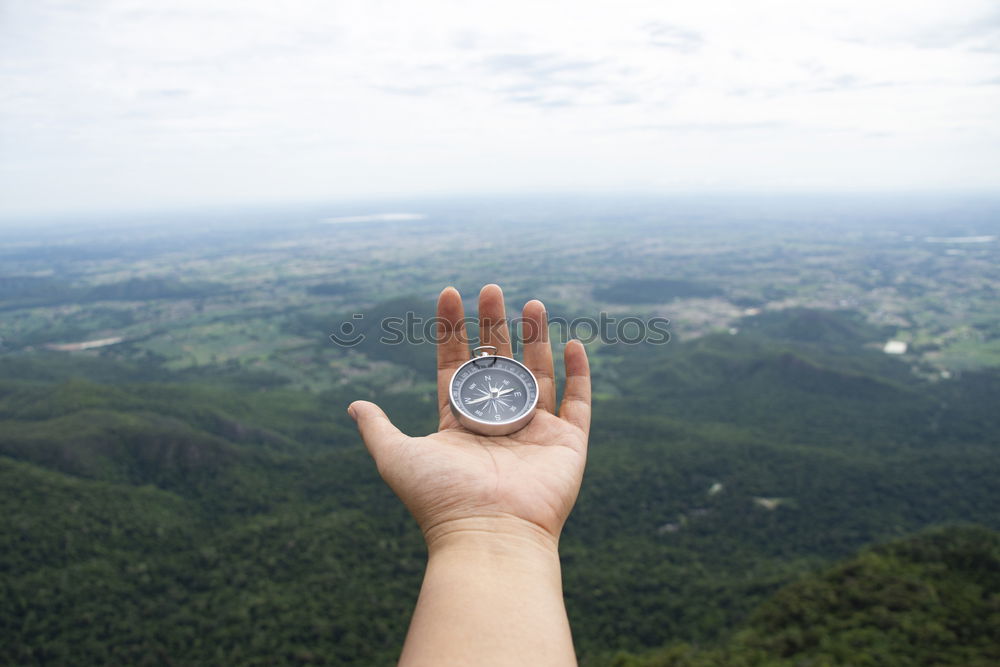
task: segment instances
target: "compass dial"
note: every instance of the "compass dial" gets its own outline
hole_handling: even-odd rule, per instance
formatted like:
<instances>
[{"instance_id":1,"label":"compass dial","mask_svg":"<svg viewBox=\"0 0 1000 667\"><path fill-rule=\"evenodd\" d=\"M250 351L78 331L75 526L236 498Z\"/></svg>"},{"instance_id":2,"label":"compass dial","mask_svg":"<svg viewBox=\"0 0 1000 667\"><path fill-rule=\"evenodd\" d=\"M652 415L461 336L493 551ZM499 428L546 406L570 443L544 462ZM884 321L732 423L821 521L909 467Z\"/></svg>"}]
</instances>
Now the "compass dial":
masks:
<instances>
[{"instance_id":1,"label":"compass dial","mask_svg":"<svg viewBox=\"0 0 1000 667\"><path fill-rule=\"evenodd\" d=\"M494 355L475 357L459 368L451 380L450 395L452 409L464 427L489 436L510 433L523 427L532 417L537 401L538 390L535 378L527 368L513 359Z\"/></svg>"}]
</instances>

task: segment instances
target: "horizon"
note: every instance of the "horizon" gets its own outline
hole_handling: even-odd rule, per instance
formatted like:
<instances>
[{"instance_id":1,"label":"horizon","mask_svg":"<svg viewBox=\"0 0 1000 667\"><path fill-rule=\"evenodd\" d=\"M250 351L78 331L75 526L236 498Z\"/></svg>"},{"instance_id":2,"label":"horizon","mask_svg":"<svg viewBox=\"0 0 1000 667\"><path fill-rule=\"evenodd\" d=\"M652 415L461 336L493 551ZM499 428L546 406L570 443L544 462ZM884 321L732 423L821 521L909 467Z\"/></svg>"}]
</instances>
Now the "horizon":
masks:
<instances>
[{"instance_id":1,"label":"horizon","mask_svg":"<svg viewBox=\"0 0 1000 667\"><path fill-rule=\"evenodd\" d=\"M751 201L766 201L772 205L821 203L833 200L843 203L898 204L905 208L929 204L967 204L1000 205L1000 189L914 189L740 190L735 189L659 191L650 190L634 191L557 190L464 192L394 193L384 195L304 198L277 200L255 200L251 199L182 203L144 203L115 207L78 207L62 209L23 211L0 211L0 228L10 228L22 223L33 223L45 227L52 225L125 222L125 218L142 219L182 216L206 216L242 214L277 215L295 211L316 210L318 223L415 222L434 217L423 211L410 208L501 203L520 205L534 203L559 206L579 202L609 203L627 201L638 203L736 204ZM359 216L393 216L419 214L421 218L387 218L380 220L347 220Z\"/></svg>"}]
</instances>

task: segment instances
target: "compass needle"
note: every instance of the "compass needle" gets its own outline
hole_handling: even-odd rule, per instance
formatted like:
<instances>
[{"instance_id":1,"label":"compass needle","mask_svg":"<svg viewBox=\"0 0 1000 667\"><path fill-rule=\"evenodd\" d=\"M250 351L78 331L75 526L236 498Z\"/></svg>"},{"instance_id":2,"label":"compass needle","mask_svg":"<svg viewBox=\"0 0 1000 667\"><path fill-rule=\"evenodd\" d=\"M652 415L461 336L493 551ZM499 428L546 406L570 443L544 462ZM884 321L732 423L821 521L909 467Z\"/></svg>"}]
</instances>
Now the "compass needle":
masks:
<instances>
[{"instance_id":1,"label":"compass needle","mask_svg":"<svg viewBox=\"0 0 1000 667\"><path fill-rule=\"evenodd\" d=\"M487 395L479 398L470 400L466 400L465 403L468 405L476 404L490 399L490 396Z\"/></svg>"}]
</instances>

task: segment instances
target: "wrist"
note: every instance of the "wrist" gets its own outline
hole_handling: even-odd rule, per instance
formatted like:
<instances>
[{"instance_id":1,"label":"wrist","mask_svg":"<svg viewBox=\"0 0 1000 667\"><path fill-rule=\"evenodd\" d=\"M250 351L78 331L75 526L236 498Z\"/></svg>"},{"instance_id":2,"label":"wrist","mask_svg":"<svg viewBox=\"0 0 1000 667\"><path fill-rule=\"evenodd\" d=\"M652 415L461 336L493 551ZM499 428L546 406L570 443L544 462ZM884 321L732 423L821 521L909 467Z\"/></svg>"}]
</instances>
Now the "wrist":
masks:
<instances>
[{"instance_id":1,"label":"wrist","mask_svg":"<svg viewBox=\"0 0 1000 667\"><path fill-rule=\"evenodd\" d=\"M532 522L510 515L499 514L445 520L424 529L424 536L430 558L446 553L461 552L501 558L553 557L558 561L558 536Z\"/></svg>"}]
</instances>

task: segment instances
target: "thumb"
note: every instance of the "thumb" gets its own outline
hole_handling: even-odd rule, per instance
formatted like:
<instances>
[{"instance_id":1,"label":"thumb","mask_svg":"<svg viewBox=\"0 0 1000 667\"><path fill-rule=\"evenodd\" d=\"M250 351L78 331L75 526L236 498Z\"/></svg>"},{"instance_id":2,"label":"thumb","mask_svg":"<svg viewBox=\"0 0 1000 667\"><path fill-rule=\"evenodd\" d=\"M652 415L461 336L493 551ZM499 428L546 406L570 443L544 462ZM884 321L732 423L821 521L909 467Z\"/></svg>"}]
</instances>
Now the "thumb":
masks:
<instances>
[{"instance_id":1,"label":"thumb","mask_svg":"<svg viewBox=\"0 0 1000 667\"><path fill-rule=\"evenodd\" d=\"M377 465L386 458L390 451L398 446L407 436L394 426L382 410L376 404L366 401L355 401L349 405L347 412L356 421L358 428L366 446Z\"/></svg>"}]
</instances>

